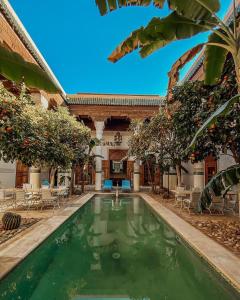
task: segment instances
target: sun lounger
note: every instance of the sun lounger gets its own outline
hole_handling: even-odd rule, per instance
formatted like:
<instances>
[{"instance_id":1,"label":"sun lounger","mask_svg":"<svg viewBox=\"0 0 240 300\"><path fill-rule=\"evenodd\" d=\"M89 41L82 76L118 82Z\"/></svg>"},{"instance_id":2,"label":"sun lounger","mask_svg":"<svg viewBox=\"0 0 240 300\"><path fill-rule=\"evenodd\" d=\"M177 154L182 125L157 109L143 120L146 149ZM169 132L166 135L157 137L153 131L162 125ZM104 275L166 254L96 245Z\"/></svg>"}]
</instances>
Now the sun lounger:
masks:
<instances>
[{"instance_id":1,"label":"sun lounger","mask_svg":"<svg viewBox=\"0 0 240 300\"><path fill-rule=\"evenodd\" d=\"M131 191L131 187L130 182L129 180L122 180L122 186L121 187L122 191L129 192Z\"/></svg>"},{"instance_id":2,"label":"sun lounger","mask_svg":"<svg viewBox=\"0 0 240 300\"><path fill-rule=\"evenodd\" d=\"M103 190L106 191L111 191L112 190L112 186L113 186L112 180L106 180L104 181Z\"/></svg>"}]
</instances>

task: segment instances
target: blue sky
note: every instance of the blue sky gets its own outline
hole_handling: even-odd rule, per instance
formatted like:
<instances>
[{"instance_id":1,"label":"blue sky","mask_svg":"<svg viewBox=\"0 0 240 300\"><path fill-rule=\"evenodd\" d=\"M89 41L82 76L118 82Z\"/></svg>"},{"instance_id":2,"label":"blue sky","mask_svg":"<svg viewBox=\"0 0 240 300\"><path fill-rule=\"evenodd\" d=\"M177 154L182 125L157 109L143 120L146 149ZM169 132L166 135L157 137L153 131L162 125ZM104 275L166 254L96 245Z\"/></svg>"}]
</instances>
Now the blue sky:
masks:
<instances>
[{"instance_id":1,"label":"blue sky","mask_svg":"<svg viewBox=\"0 0 240 300\"><path fill-rule=\"evenodd\" d=\"M173 43L164 48L145 59L140 58L137 52L127 56L115 64L108 62L107 57L117 45L135 29L146 24L153 16L163 16L167 14L167 8L160 10L153 7L127 7L111 13L106 16L101 17L95 4L95 0L9 0L21 20L67 93L87 92L106 93L161 94L165 96L168 82L167 74L173 64L184 52L197 43L206 40L207 34L202 34L190 39ZM232 0L221 0L222 5L221 16L226 12Z\"/></svg>"}]
</instances>

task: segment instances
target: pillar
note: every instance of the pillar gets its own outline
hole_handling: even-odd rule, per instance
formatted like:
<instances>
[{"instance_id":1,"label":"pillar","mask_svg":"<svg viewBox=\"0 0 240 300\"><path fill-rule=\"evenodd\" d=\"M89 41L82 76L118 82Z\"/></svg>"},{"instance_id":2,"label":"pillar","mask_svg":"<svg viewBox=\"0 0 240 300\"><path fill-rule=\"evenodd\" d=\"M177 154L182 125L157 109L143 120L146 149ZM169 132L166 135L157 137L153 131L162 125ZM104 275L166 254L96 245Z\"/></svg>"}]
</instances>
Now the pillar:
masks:
<instances>
[{"instance_id":1,"label":"pillar","mask_svg":"<svg viewBox=\"0 0 240 300\"><path fill-rule=\"evenodd\" d=\"M134 164L134 169L133 180L133 184L134 192L139 192L140 190L140 168L139 161L135 161Z\"/></svg>"},{"instance_id":2,"label":"pillar","mask_svg":"<svg viewBox=\"0 0 240 300\"><path fill-rule=\"evenodd\" d=\"M41 172L40 168L36 167L31 167L30 170L29 179L29 183L32 184L33 189L39 189L41 186Z\"/></svg>"},{"instance_id":3,"label":"pillar","mask_svg":"<svg viewBox=\"0 0 240 300\"><path fill-rule=\"evenodd\" d=\"M203 190L204 186L204 162L200 162L193 165L194 170L193 173L193 187L198 189Z\"/></svg>"},{"instance_id":4,"label":"pillar","mask_svg":"<svg viewBox=\"0 0 240 300\"><path fill-rule=\"evenodd\" d=\"M169 190L175 190L175 189L177 185L177 177L176 170L174 168L170 168L169 175Z\"/></svg>"},{"instance_id":5,"label":"pillar","mask_svg":"<svg viewBox=\"0 0 240 300\"><path fill-rule=\"evenodd\" d=\"M100 145L96 146L95 154L97 155L96 160L96 169L95 174L96 172L95 179L95 190L97 191L101 191L102 187L102 158L97 156L102 156L102 147L103 146ZM94 123L96 131L96 138L100 140L102 140L103 136L104 125L104 121L95 121Z\"/></svg>"}]
</instances>

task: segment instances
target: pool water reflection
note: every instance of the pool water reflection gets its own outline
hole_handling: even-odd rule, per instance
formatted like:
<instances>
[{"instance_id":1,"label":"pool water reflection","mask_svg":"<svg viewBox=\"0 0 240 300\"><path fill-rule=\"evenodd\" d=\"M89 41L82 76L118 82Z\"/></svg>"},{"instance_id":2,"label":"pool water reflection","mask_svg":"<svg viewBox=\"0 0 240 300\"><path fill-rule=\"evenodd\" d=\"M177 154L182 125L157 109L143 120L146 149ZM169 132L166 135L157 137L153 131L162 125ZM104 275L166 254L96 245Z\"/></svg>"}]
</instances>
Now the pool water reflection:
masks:
<instances>
[{"instance_id":1,"label":"pool water reflection","mask_svg":"<svg viewBox=\"0 0 240 300\"><path fill-rule=\"evenodd\" d=\"M162 219L155 216L142 199L137 196L121 196L118 203L114 202L111 195L97 196L91 200L64 224L0 283L0 299L65 300L83 300L87 299L98 300L102 299L127 300L131 299L152 300L221 300L240 299L239 295L224 281L214 272L198 256L176 237L176 235Z\"/></svg>"}]
</instances>

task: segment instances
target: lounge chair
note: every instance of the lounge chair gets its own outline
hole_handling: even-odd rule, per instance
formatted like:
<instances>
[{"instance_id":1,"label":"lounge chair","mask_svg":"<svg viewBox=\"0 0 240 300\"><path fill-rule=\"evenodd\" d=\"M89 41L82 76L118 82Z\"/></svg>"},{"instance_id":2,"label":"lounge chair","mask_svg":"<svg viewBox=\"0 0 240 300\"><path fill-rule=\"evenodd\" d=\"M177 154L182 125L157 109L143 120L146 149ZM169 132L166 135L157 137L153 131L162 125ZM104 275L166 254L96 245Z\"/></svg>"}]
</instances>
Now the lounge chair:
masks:
<instances>
[{"instance_id":1,"label":"lounge chair","mask_svg":"<svg viewBox=\"0 0 240 300\"><path fill-rule=\"evenodd\" d=\"M121 187L122 191L129 192L131 191L131 187L130 182L129 180L122 180L122 186Z\"/></svg>"},{"instance_id":2,"label":"lounge chair","mask_svg":"<svg viewBox=\"0 0 240 300\"><path fill-rule=\"evenodd\" d=\"M222 214L224 214L224 198L221 196L216 196L212 195L212 200L211 204L207 207L207 209L211 215L214 212L212 211L217 211L221 213Z\"/></svg>"},{"instance_id":3,"label":"lounge chair","mask_svg":"<svg viewBox=\"0 0 240 300\"><path fill-rule=\"evenodd\" d=\"M58 196L52 196L51 190L49 189L42 189L41 194L41 210L42 210L44 206L53 206L53 211L55 208L56 207L60 208L59 200Z\"/></svg>"},{"instance_id":4,"label":"lounge chair","mask_svg":"<svg viewBox=\"0 0 240 300\"><path fill-rule=\"evenodd\" d=\"M111 191L112 190L112 186L113 186L112 180L104 180L103 190L106 191Z\"/></svg>"}]
</instances>

